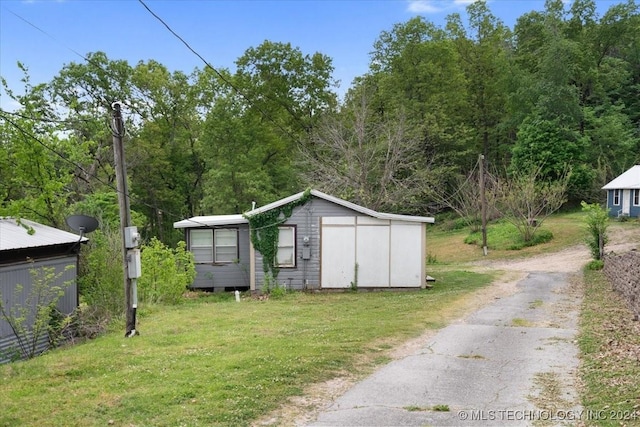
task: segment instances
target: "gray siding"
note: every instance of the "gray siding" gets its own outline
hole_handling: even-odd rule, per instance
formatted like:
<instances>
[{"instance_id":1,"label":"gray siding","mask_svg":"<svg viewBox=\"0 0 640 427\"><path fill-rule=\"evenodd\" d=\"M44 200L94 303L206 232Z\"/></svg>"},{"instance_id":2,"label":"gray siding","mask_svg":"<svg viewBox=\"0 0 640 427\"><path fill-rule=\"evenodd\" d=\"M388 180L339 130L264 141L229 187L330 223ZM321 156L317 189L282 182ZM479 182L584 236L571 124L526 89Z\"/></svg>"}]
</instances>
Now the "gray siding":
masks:
<instances>
[{"instance_id":1,"label":"gray siding","mask_svg":"<svg viewBox=\"0 0 640 427\"><path fill-rule=\"evenodd\" d=\"M56 274L62 273L55 285L62 286L68 281L64 295L59 301L57 306L60 311L66 314L72 313L77 306L77 291L76 276L77 256L72 256L40 260L31 263L25 263L13 264L0 267L0 296L5 307L25 307L33 287L33 277L30 271L43 267L54 267ZM11 353L16 345L17 341L8 323L0 316L0 363L7 361L7 355ZM46 350L48 345L48 336L40 339L37 347L39 352ZM16 285L22 285L22 290L16 289ZM33 322L33 314L28 322Z\"/></svg>"},{"instance_id":2,"label":"gray siding","mask_svg":"<svg viewBox=\"0 0 640 427\"><path fill-rule=\"evenodd\" d=\"M250 258L249 229L247 223L235 226L221 227L219 228L238 228L238 240L239 262L228 264L196 264L196 269L197 275L192 287L198 289L203 289L224 290L225 288L242 287L250 288Z\"/></svg>"},{"instance_id":3,"label":"gray siding","mask_svg":"<svg viewBox=\"0 0 640 427\"><path fill-rule=\"evenodd\" d=\"M296 225L296 268L281 268L277 279L278 283L297 290L310 289L318 289L320 284L320 217L341 216L362 215L362 214L342 206L313 196L305 205L295 208L292 215L283 225ZM261 289L264 277L262 256L256 250L256 290ZM302 260L303 250L303 240L305 236L309 236L310 259Z\"/></svg>"},{"instance_id":4,"label":"gray siding","mask_svg":"<svg viewBox=\"0 0 640 427\"><path fill-rule=\"evenodd\" d=\"M4 337L0 337L0 364L4 364L13 361L21 359L22 357L17 341L14 335ZM40 354L49 349L49 337L46 333L41 335L35 344L35 354ZM25 341L30 344L32 343L32 334L28 333Z\"/></svg>"}]
</instances>

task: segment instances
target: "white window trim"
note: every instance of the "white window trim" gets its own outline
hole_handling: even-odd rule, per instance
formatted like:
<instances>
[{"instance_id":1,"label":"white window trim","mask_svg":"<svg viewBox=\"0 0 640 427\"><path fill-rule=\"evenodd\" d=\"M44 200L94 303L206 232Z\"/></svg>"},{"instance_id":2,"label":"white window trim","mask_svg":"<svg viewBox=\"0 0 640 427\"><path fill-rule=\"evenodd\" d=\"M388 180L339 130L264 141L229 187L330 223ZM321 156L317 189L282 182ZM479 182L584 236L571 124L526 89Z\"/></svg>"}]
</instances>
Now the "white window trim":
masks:
<instances>
[{"instance_id":1,"label":"white window trim","mask_svg":"<svg viewBox=\"0 0 640 427\"><path fill-rule=\"evenodd\" d=\"M292 229L292 241L285 245L282 243L279 235L278 242L278 246L276 249L276 255L279 248L292 248L292 264L285 264L281 263L277 260L277 256L274 260L275 266L279 268L296 268L296 235L297 235L296 231L296 227L293 225L288 225L284 226L279 226L278 228L279 230L284 229Z\"/></svg>"},{"instance_id":2,"label":"white window trim","mask_svg":"<svg viewBox=\"0 0 640 427\"><path fill-rule=\"evenodd\" d=\"M213 253L214 263L219 264L226 264L233 263L237 261L239 257L238 244L238 228L215 228L213 231ZM235 245L217 245L215 236L217 232L221 231L235 231ZM217 260L217 247L235 247L235 257L231 260Z\"/></svg>"},{"instance_id":3,"label":"white window trim","mask_svg":"<svg viewBox=\"0 0 640 427\"><path fill-rule=\"evenodd\" d=\"M640 189L633 189L632 198L633 196L633 206L640 206Z\"/></svg>"},{"instance_id":4,"label":"white window trim","mask_svg":"<svg viewBox=\"0 0 640 427\"><path fill-rule=\"evenodd\" d=\"M209 250L210 259L205 261L200 260L196 260L196 264L208 264L212 263L214 258L213 251L214 247L213 246L213 234L212 230L191 229L189 239L189 250L193 252L193 249L203 249L208 248ZM192 235L193 232L209 232L209 239L210 245L194 245Z\"/></svg>"},{"instance_id":5,"label":"white window trim","mask_svg":"<svg viewBox=\"0 0 640 427\"><path fill-rule=\"evenodd\" d=\"M620 190L618 189L614 189L612 195L612 202L614 206L619 206L620 204Z\"/></svg>"}]
</instances>

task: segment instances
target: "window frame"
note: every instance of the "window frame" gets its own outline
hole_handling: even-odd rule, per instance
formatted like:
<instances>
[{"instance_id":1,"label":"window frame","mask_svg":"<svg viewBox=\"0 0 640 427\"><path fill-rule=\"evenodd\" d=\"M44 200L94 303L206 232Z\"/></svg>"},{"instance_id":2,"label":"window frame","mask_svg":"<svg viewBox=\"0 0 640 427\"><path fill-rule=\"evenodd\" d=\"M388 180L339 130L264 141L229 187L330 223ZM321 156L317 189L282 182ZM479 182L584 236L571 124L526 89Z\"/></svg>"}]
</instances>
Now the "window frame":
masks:
<instances>
[{"instance_id":1,"label":"window frame","mask_svg":"<svg viewBox=\"0 0 640 427\"><path fill-rule=\"evenodd\" d=\"M296 225L280 225L278 227L279 233L278 237L278 241L276 249L276 255L274 258L274 266L278 268L296 268L297 248L297 229ZM292 252L292 263L290 264L281 263L278 259L277 255L280 249L281 248L291 248ZM283 245L282 243L280 231L284 229L292 229L292 240L287 245Z\"/></svg>"},{"instance_id":2,"label":"window frame","mask_svg":"<svg viewBox=\"0 0 640 427\"><path fill-rule=\"evenodd\" d=\"M215 227L213 228L193 228L189 230L189 245L188 249L193 253L195 258L196 254L195 250L200 250L202 253L206 248L209 256L207 260L195 259L196 264L224 265L234 263L239 260L239 228L235 227ZM235 245L216 245L216 233L223 230L226 231L234 231L235 239ZM235 247L234 258L230 260L223 260L219 259L219 255L217 249L220 247ZM207 239L209 244L194 245L193 233L208 234Z\"/></svg>"},{"instance_id":3,"label":"window frame","mask_svg":"<svg viewBox=\"0 0 640 427\"><path fill-rule=\"evenodd\" d=\"M213 251L214 247L213 242L213 229L207 229L195 228L189 230L189 250L194 254L195 264L209 264L213 263L214 258ZM200 245L194 246L193 242L195 240L193 236L194 233L199 233L204 234L206 231L209 235L209 241L210 245ZM210 259L206 260L198 260L195 253L194 249L203 249L205 248L209 248Z\"/></svg>"},{"instance_id":4,"label":"window frame","mask_svg":"<svg viewBox=\"0 0 640 427\"><path fill-rule=\"evenodd\" d=\"M619 206L620 204L620 191L619 189L616 189L612 190L612 204L615 206Z\"/></svg>"},{"instance_id":5,"label":"window frame","mask_svg":"<svg viewBox=\"0 0 640 427\"><path fill-rule=\"evenodd\" d=\"M222 227L218 227L213 229L213 264L228 264L237 262L239 259L239 228ZM223 231L233 231L235 236L235 245L218 245L216 239L216 233ZM235 247L234 258L230 260L218 260L217 247Z\"/></svg>"},{"instance_id":6,"label":"window frame","mask_svg":"<svg viewBox=\"0 0 640 427\"><path fill-rule=\"evenodd\" d=\"M636 206L640 206L640 189L633 189L633 205Z\"/></svg>"}]
</instances>

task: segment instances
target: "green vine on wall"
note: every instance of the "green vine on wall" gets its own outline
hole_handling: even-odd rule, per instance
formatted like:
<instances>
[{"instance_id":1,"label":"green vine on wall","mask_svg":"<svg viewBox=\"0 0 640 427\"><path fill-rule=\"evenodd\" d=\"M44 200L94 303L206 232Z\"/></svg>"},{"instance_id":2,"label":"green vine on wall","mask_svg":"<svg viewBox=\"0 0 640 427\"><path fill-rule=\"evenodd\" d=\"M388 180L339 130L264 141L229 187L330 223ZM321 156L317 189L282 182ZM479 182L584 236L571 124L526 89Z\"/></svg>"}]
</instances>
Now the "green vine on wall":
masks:
<instances>
[{"instance_id":1,"label":"green vine on wall","mask_svg":"<svg viewBox=\"0 0 640 427\"><path fill-rule=\"evenodd\" d=\"M311 197L311 189L306 189L300 198L277 208L247 216L245 213L244 217L249 221L251 241L255 249L261 253L263 258L263 268L265 275L271 272L271 277L276 278L279 272L276 261L279 232L278 227L288 219L293 214L293 209L306 203Z\"/></svg>"}]
</instances>

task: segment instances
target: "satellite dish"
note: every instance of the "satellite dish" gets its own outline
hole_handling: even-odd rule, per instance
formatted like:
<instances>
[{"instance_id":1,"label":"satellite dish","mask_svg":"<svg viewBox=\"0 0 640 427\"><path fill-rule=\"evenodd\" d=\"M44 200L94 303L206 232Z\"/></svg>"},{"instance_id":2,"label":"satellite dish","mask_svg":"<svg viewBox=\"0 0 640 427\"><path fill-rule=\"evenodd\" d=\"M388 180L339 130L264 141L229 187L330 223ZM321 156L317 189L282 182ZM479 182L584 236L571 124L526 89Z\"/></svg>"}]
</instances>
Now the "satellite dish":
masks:
<instances>
[{"instance_id":1,"label":"satellite dish","mask_svg":"<svg viewBox=\"0 0 640 427\"><path fill-rule=\"evenodd\" d=\"M89 216L83 215L71 215L66 220L67 225L72 229L81 233L82 234L89 233L97 229L99 225L98 221L94 218Z\"/></svg>"}]
</instances>

